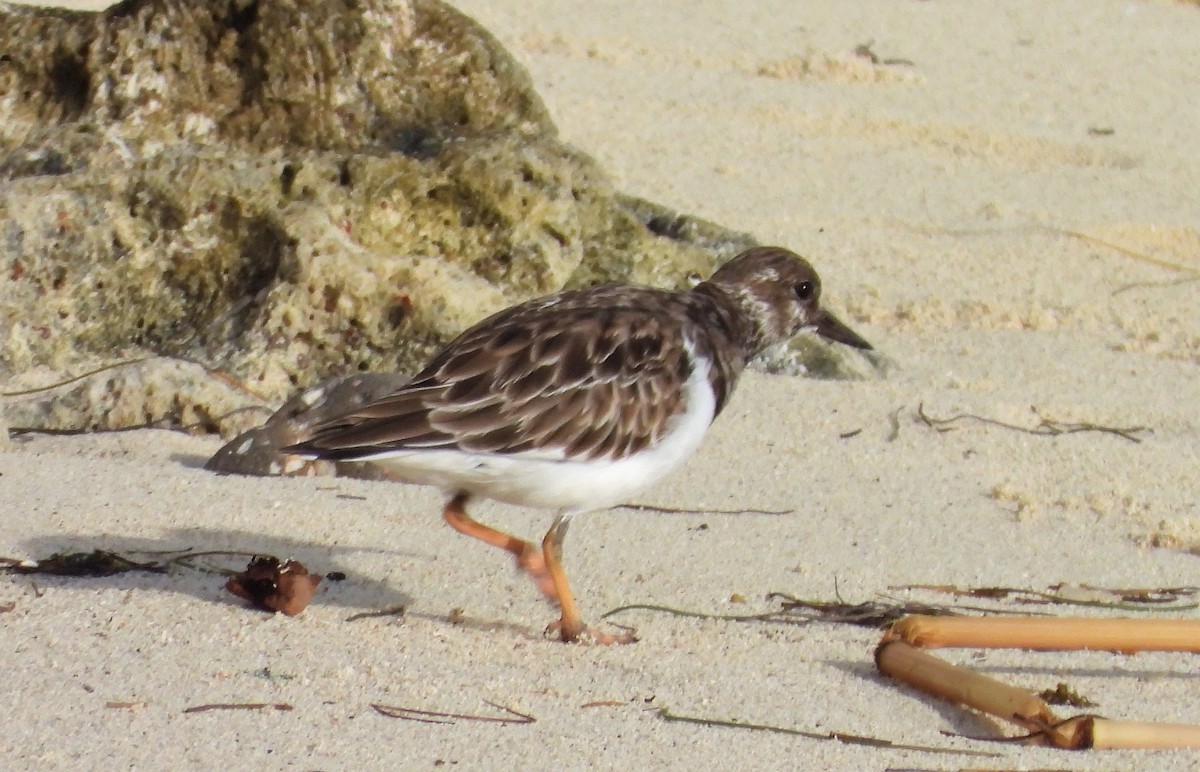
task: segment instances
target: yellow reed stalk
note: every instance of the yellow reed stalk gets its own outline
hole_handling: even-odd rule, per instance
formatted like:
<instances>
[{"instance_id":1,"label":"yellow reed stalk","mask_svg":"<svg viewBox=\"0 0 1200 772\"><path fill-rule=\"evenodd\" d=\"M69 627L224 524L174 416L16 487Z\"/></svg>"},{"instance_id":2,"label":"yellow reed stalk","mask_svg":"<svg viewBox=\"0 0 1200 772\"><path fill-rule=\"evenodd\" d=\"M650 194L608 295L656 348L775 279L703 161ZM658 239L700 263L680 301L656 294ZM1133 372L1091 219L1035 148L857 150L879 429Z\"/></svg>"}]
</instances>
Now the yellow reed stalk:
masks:
<instances>
[{"instance_id":1,"label":"yellow reed stalk","mask_svg":"<svg viewBox=\"0 0 1200 772\"><path fill-rule=\"evenodd\" d=\"M1015 724L1030 732L1028 742L1064 749L1200 749L1200 726L1112 720L1086 714L1059 721L1046 703L1036 695L941 660L914 647L927 647L1024 648L1044 650L1100 649L1121 652L1160 650L1200 652L1200 622L1185 620L1152 620L1002 617L980 618L949 618L914 615L900 620L888 631L874 653L878 671L939 699L964 705Z\"/></svg>"},{"instance_id":2,"label":"yellow reed stalk","mask_svg":"<svg viewBox=\"0 0 1200 772\"><path fill-rule=\"evenodd\" d=\"M1128 653L1143 651L1178 651L1200 653L1200 620L1062 618L1058 617L936 617L913 615L894 623L885 639L899 639L921 648L957 647L974 648L1020 648L1036 650L1098 650Z\"/></svg>"},{"instance_id":3,"label":"yellow reed stalk","mask_svg":"<svg viewBox=\"0 0 1200 772\"><path fill-rule=\"evenodd\" d=\"M1092 722L1090 747L1106 749L1149 749L1182 748L1200 749L1200 726L1191 725L1109 720L1096 717Z\"/></svg>"},{"instance_id":4,"label":"yellow reed stalk","mask_svg":"<svg viewBox=\"0 0 1200 772\"><path fill-rule=\"evenodd\" d=\"M935 697L952 703L964 705L1019 725L1031 732L1043 731L1059 721L1044 701L1030 692L1013 687L963 667L951 664L919 650L901 640L884 640L876 650L875 657L877 668L880 672Z\"/></svg>"}]
</instances>

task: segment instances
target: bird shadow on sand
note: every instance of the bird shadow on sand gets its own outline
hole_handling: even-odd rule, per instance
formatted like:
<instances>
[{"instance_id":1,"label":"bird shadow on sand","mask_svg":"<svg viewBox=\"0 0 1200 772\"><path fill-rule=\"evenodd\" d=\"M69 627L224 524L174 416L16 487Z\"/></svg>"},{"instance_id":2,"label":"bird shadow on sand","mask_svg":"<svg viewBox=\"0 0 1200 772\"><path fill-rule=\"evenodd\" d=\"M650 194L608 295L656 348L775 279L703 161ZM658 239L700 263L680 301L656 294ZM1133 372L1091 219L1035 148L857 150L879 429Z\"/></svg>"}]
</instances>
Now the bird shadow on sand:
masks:
<instances>
[{"instance_id":1,"label":"bird shadow on sand","mask_svg":"<svg viewBox=\"0 0 1200 772\"><path fill-rule=\"evenodd\" d=\"M198 528L173 529L153 538L110 535L82 537L62 534L33 537L22 542L26 555L44 565L55 555L83 556L96 552L122 559L148 568L129 568L104 575L102 570L86 571L74 576L47 572L9 575L16 580L31 579L41 587L87 585L93 587L123 589L146 589L190 595L207 602L246 603L223 589L230 574L242 571L253 556L258 555L299 560L314 575L324 577L312 601L313 605L332 606L368 612L409 606L414 597L395 586L393 578L381 579L356 571L356 566L367 560L377 565L381 557L396 565L401 576L406 562L432 560L431 555L372 547L319 544L291 538L247 532Z\"/></svg>"}]
</instances>

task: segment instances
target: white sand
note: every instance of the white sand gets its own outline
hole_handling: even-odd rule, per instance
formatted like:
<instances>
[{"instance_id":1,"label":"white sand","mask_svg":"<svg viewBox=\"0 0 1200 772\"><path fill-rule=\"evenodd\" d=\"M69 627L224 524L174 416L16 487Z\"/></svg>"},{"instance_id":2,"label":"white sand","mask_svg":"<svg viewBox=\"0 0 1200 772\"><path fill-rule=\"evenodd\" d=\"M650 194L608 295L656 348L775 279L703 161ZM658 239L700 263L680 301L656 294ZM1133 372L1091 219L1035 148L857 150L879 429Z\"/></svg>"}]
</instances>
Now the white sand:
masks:
<instances>
[{"instance_id":1,"label":"white sand","mask_svg":"<svg viewBox=\"0 0 1200 772\"><path fill-rule=\"evenodd\" d=\"M769 611L768 591L853 603L886 595L949 603L948 597L888 590L894 584L1152 587L1200 584L1200 556L1148 543L1200 543L1200 282L1156 286L1189 275L1151 265L1066 229L1200 271L1200 113L1195 106L1200 57L1200 7L1167 1L757 3L469 0L461 3L528 65L565 138L599 157L621 188L807 253L821 271L830 305L896 363L886 381L840 384L749 375L696 458L642 501L695 509L788 508L788 516L601 512L576 523L567 544L567 566L587 618L626 603L662 604L717 613ZM940 731L991 735L994 726L901 688L874 673L871 655L879 632L849 626L742 624L632 611L617 620L639 628L638 645L608 648L568 647L540 637L553 613L505 558L442 526L438 491L363 481L218 478L196 467L220 442L156 431L80 438L19 438L0 460L0 556L44 557L54 550L242 549L297 557L315 571L346 571L348 580L325 585L298 619L253 613L221 589L221 578L192 571L86 580L2 578L0 628L6 720L0 723L0 760L6 768L422 768L441 761L466 767L692 767L843 769L1001 767L1191 769L1196 753L1097 752L1081 755L947 738ZM1192 656L948 652L947 657L1035 691L1066 681L1112 718L1200 723ZM661 721L655 708L689 714L1001 754L997 760L935 755ZM1098 433L1043 438L970 423L943 435L914 421L919 402L936 417L967 411L1029 427L1037 417L1151 428L1140 444ZM422 724L378 716L372 702L462 713L492 712L487 700L536 716L534 725ZM547 516L483 503L480 518L540 538ZM182 713L189 706L228 702L290 703L292 711ZM346 621L352 614L405 603L406 617ZM878 57L910 59L913 65L873 65L852 52L869 41ZM889 415L899 410L899 435L891 442Z\"/></svg>"}]
</instances>

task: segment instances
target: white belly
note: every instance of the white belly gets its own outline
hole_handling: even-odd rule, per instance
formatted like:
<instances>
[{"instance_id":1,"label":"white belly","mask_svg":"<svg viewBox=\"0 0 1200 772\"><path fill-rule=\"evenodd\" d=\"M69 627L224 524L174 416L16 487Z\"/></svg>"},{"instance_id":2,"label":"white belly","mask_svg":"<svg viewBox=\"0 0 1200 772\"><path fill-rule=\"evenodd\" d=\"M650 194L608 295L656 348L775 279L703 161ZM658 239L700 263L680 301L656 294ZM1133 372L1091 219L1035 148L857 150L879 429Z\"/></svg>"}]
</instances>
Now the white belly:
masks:
<instances>
[{"instance_id":1,"label":"white belly","mask_svg":"<svg viewBox=\"0 0 1200 772\"><path fill-rule=\"evenodd\" d=\"M615 460L602 459L585 462L548 458L535 452L511 454L472 453L453 450L422 450L400 451L367 459L387 470L392 476L408 482L436 485L451 492L463 491L517 505L552 509L574 514L607 508L626 501L659 480L682 463L699 445L714 416L715 400L708 381L707 368L699 362L685 385L687 411L674 417L671 427L659 442L630 457Z\"/></svg>"}]
</instances>

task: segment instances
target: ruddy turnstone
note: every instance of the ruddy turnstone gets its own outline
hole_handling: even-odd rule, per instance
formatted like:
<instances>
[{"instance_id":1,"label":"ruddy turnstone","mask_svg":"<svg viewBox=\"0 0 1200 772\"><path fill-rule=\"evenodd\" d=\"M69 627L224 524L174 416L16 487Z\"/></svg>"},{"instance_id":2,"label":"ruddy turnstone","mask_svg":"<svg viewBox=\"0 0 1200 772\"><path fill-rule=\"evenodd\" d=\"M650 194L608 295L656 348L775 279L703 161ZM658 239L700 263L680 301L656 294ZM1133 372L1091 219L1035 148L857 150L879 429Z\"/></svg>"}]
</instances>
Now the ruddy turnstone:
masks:
<instances>
[{"instance_id":1,"label":"ruddy turnstone","mask_svg":"<svg viewBox=\"0 0 1200 772\"><path fill-rule=\"evenodd\" d=\"M778 247L756 247L741 253L691 290L680 292L617 284L563 292L516 305L483 320L456 338L405 386L313 428L310 438L282 450L311 458L372 461L400 480L440 486L452 495L442 514L452 528L512 553L549 599L560 606L561 618L550 626L567 642L588 633L596 643L629 642L634 638L590 631L583 624L561 562L562 544L573 516L615 506L659 480L695 451L712 420L721 412L747 362L763 350L805 331L864 350L872 347L820 305L821 285L815 270L796 254ZM539 547L478 522L468 515L465 505L475 495L519 505L558 511Z\"/></svg>"}]
</instances>

